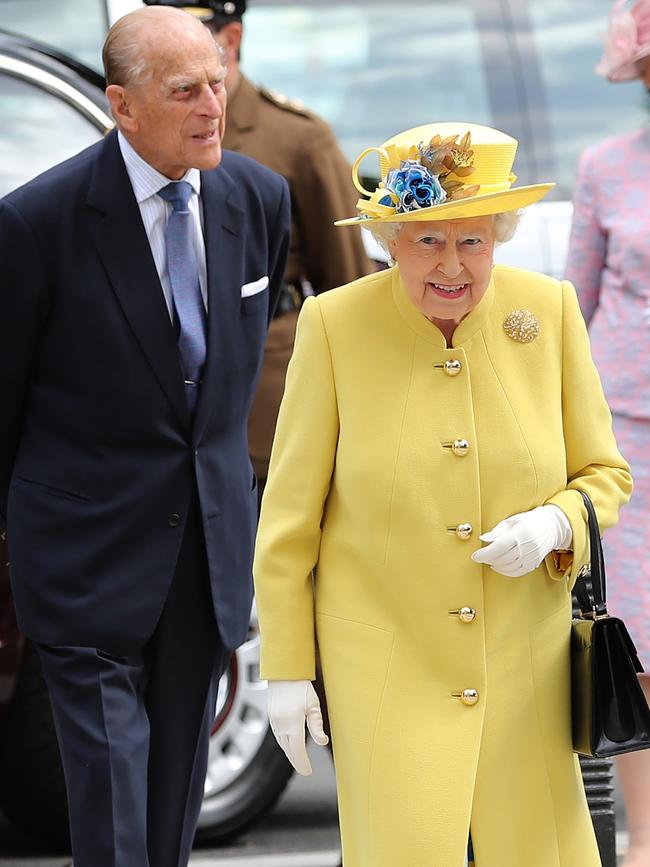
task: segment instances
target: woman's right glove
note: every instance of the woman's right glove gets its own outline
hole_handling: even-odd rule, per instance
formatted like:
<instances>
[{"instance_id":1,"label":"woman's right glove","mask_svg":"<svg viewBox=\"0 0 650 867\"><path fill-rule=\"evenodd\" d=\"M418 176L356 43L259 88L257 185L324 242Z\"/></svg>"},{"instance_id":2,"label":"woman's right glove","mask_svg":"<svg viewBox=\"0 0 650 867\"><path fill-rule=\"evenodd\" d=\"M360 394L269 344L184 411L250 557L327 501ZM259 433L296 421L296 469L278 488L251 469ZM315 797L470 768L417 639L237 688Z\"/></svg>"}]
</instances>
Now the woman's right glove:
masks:
<instances>
[{"instance_id":1,"label":"woman's right glove","mask_svg":"<svg viewBox=\"0 0 650 867\"><path fill-rule=\"evenodd\" d=\"M277 741L295 770L302 775L310 775L312 771L305 744L305 721L312 739L323 747L330 740L324 731L320 702L311 682L307 680L282 681L268 680L268 712L271 728Z\"/></svg>"}]
</instances>

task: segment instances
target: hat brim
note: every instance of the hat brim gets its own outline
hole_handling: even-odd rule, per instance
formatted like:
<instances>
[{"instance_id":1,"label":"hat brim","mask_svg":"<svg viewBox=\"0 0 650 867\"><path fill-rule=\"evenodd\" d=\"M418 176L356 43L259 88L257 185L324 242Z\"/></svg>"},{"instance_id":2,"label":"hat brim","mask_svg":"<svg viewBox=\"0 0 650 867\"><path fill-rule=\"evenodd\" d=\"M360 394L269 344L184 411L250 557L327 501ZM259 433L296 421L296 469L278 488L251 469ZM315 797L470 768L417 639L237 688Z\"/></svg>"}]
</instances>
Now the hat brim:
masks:
<instances>
[{"instance_id":1,"label":"hat brim","mask_svg":"<svg viewBox=\"0 0 650 867\"><path fill-rule=\"evenodd\" d=\"M449 219L458 219L482 216L520 209L535 203L545 196L555 185L555 182L518 187L499 192L473 196L403 213L391 213L384 216L359 216L336 221L335 226L368 225L375 223L384 223L422 221L433 221Z\"/></svg>"},{"instance_id":2,"label":"hat brim","mask_svg":"<svg viewBox=\"0 0 650 867\"><path fill-rule=\"evenodd\" d=\"M650 42L629 58L623 62L600 73L604 75L610 82L621 82L639 79L642 75L642 69L639 68L639 61L646 59L650 56Z\"/></svg>"}]
</instances>

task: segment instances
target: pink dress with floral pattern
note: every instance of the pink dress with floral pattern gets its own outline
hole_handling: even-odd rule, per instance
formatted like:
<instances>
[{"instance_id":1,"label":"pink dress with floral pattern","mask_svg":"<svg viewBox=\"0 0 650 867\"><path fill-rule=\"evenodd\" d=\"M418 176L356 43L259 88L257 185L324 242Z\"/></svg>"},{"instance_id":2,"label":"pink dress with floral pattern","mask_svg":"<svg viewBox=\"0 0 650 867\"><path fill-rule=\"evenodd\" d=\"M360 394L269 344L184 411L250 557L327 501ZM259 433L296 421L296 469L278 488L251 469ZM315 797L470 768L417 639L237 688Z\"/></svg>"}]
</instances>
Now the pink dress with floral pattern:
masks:
<instances>
[{"instance_id":1,"label":"pink dress with floral pattern","mask_svg":"<svg viewBox=\"0 0 650 867\"><path fill-rule=\"evenodd\" d=\"M575 285L591 338L592 350L612 413L614 430L620 450L631 465L635 487L631 502L622 510L620 524L608 531L604 540L607 571L609 611L624 618L643 661L650 663L650 128L601 141L582 153L574 197L574 213L566 276Z\"/></svg>"}]
</instances>

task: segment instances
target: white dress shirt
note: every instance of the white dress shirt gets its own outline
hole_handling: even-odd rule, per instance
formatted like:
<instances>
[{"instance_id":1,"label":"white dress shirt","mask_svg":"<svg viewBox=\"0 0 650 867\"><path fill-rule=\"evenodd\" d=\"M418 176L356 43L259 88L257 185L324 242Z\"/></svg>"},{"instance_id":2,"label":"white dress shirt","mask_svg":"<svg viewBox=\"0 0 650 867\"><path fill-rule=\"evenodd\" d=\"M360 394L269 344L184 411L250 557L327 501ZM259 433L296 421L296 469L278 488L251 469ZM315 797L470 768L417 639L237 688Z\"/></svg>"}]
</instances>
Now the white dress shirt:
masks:
<instances>
[{"instance_id":1,"label":"white dress shirt","mask_svg":"<svg viewBox=\"0 0 650 867\"><path fill-rule=\"evenodd\" d=\"M133 148L122 134L118 130L118 142L139 208L170 316L173 321L172 291L168 273L166 257L165 230L168 217L172 210L172 205L156 194L170 183L170 179L148 164ZM193 188L189 203L189 209L192 221L192 232L198 266L200 285L204 303L207 311L207 271L205 249L202 226L203 221L200 200L201 177L198 169L192 168L179 180L187 181Z\"/></svg>"}]
</instances>

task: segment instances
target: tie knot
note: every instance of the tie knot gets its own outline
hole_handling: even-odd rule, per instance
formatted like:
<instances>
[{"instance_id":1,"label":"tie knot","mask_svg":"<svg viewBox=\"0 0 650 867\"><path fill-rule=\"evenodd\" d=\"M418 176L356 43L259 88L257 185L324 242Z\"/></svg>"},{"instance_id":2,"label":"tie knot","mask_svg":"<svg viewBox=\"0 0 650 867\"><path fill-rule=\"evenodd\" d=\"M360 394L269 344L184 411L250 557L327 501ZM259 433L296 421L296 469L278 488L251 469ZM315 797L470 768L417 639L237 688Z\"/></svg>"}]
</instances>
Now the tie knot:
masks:
<instances>
[{"instance_id":1,"label":"tie knot","mask_svg":"<svg viewBox=\"0 0 650 867\"><path fill-rule=\"evenodd\" d=\"M170 183L157 192L159 196L171 204L174 211L183 212L188 212L188 205L193 189L190 183L186 181L179 181Z\"/></svg>"}]
</instances>

